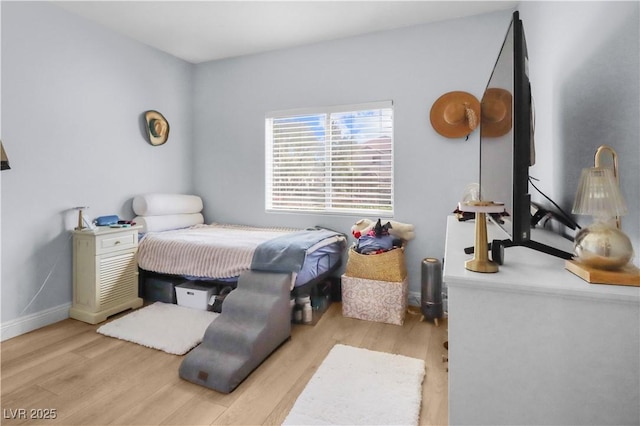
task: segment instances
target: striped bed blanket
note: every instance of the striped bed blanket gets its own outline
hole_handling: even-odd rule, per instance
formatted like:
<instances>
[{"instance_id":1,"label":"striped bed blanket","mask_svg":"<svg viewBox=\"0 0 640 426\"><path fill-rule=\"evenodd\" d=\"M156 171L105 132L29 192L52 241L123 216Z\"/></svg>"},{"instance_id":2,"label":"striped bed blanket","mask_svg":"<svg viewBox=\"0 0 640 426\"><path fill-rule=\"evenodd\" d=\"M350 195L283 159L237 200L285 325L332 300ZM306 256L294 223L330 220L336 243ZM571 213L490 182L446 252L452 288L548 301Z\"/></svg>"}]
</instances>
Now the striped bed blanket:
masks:
<instances>
[{"instance_id":1,"label":"striped bed blanket","mask_svg":"<svg viewBox=\"0 0 640 426\"><path fill-rule=\"evenodd\" d=\"M260 269L265 270L265 258L274 252L273 243L282 241L286 236L290 236L293 245L300 239L296 236L304 236L303 241L305 245L296 249L308 252L336 241L344 235L331 231L317 233L318 241L314 244L302 230L290 228L269 228L215 223L208 225L196 225L190 228L168 231L147 233L140 242L138 252L138 265L144 270L166 274L223 279L238 277L241 272L252 269L254 258L261 260ZM275 257L292 257L280 255Z\"/></svg>"}]
</instances>

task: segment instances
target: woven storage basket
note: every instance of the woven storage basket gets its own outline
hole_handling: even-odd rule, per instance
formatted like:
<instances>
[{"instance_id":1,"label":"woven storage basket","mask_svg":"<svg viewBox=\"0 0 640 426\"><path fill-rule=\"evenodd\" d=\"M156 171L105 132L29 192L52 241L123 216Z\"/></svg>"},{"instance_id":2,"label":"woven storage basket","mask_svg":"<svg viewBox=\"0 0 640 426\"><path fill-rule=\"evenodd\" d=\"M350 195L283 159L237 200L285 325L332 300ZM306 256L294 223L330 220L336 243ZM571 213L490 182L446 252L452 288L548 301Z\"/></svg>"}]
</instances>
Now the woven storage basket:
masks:
<instances>
[{"instance_id":1,"label":"woven storage basket","mask_svg":"<svg viewBox=\"0 0 640 426\"><path fill-rule=\"evenodd\" d=\"M382 281L397 282L403 281L407 275L404 253L404 247L391 250L378 254L367 255L356 252L352 247L349 251L348 259L345 271L346 275L351 277Z\"/></svg>"}]
</instances>

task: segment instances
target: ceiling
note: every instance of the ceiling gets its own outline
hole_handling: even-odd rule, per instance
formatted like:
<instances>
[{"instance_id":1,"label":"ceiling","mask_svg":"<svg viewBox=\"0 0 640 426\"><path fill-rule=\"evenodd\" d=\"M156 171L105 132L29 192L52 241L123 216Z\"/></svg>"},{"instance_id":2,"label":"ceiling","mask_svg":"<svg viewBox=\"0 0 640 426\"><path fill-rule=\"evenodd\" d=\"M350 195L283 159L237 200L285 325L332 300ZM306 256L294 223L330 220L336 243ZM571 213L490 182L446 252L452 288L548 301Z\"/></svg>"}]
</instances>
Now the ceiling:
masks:
<instances>
[{"instance_id":1,"label":"ceiling","mask_svg":"<svg viewBox=\"0 0 640 426\"><path fill-rule=\"evenodd\" d=\"M71 12L96 22L105 27L189 62L195 63L256 53L343 38L379 31L515 8L519 2L513 1L432 1L423 0L403 1L341 1L337 0L311 1L247 1L239 0L181 1L54 1L55 4Z\"/></svg>"}]
</instances>

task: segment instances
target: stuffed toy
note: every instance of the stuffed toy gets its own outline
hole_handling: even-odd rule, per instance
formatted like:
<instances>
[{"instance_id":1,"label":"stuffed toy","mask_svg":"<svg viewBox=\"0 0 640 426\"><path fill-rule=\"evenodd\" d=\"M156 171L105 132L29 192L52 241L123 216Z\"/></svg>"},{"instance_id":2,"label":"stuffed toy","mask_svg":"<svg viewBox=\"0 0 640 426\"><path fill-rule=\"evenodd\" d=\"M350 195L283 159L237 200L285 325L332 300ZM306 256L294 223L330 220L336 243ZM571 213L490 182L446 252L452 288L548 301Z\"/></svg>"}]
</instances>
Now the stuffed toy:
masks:
<instances>
[{"instance_id":1,"label":"stuffed toy","mask_svg":"<svg viewBox=\"0 0 640 426\"><path fill-rule=\"evenodd\" d=\"M411 240L415 238L414 225L410 224L403 223L391 220L389 222L391 226L389 230L389 234L397 237L407 241Z\"/></svg>"},{"instance_id":2,"label":"stuffed toy","mask_svg":"<svg viewBox=\"0 0 640 426\"><path fill-rule=\"evenodd\" d=\"M354 238L358 239L363 235L367 235L368 232L373 228L374 224L371 220L367 219L360 219L352 226L351 231Z\"/></svg>"},{"instance_id":3,"label":"stuffed toy","mask_svg":"<svg viewBox=\"0 0 640 426\"><path fill-rule=\"evenodd\" d=\"M379 229L386 229L388 234L407 241L415 238L414 225L399 222L391 220L382 226L379 218L377 223L365 218L357 221L351 228L352 235L356 238L360 238L361 236L366 235L371 231L375 232L376 225L379 224Z\"/></svg>"},{"instance_id":4,"label":"stuffed toy","mask_svg":"<svg viewBox=\"0 0 640 426\"><path fill-rule=\"evenodd\" d=\"M379 218L375 225L371 231L369 231L369 234L373 234L373 236L378 237L390 235L389 230L391 227L390 221L383 225L381 222L381 218L380 220Z\"/></svg>"}]
</instances>

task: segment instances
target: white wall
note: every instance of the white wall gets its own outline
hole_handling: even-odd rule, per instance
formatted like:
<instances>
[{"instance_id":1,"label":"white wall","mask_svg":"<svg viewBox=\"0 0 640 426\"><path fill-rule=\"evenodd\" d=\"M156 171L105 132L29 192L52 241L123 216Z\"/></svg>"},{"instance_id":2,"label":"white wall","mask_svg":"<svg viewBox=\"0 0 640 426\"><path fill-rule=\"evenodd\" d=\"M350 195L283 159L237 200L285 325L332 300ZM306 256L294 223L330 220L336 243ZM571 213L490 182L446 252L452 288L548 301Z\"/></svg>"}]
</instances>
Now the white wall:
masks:
<instances>
[{"instance_id":1,"label":"white wall","mask_svg":"<svg viewBox=\"0 0 640 426\"><path fill-rule=\"evenodd\" d=\"M193 65L105 30L86 20L77 17L47 2L2 2L2 139L9 155L12 170L2 172L2 252L1 315L3 340L36 325L67 317L72 292L70 231L75 225L78 217L69 208L82 205L90 206L88 213L93 216L117 214L124 218L132 218L131 199L137 193L153 191L188 192L191 186L191 86ZM172 128L166 145L154 147L145 141L142 113L149 109L157 109L166 116ZM33 299L45 281L42 291Z\"/></svg>"},{"instance_id":2,"label":"white wall","mask_svg":"<svg viewBox=\"0 0 640 426\"><path fill-rule=\"evenodd\" d=\"M417 237L408 244L407 261L410 277L410 291L420 293L420 261L426 257L443 258L446 216L454 210L467 184L478 180L478 136L476 131L469 140L444 138L435 132L429 121L430 108L438 97L449 91L462 90L481 97L508 27L511 12L507 11L470 18L414 27L257 55L201 64L196 68L194 101L195 135L194 189L207 200L206 217L210 220L250 224L302 226L321 225L348 233L352 224L362 216L298 215L265 213L264 118L267 111L317 106L351 104L381 100L393 100L395 125L395 220L415 224Z\"/></svg>"},{"instance_id":3,"label":"white wall","mask_svg":"<svg viewBox=\"0 0 640 426\"><path fill-rule=\"evenodd\" d=\"M539 187L567 211L571 211L582 168L593 166L595 150L603 143L612 146L619 154L621 187L630 212L622 220L624 230L630 237L636 252L635 263L638 264L640 248L640 22L639 14L640 3L636 1L606 2L524 2L520 8L529 48L531 82L536 106L536 139L539 163L532 170L531 174L541 179ZM576 217L582 225L590 224L592 217Z\"/></svg>"},{"instance_id":4,"label":"white wall","mask_svg":"<svg viewBox=\"0 0 640 426\"><path fill-rule=\"evenodd\" d=\"M395 102L396 148L396 220L416 224L417 238L409 244L407 253L412 293L419 294L421 259L428 256L441 258L444 252L445 217L453 210L466 185L478 179L478 132L467 141L442 138L429 124L429 108L440 95L451 90L464 90L481 97L511 16L508 11L193 66L100 28L47 2L1 2L2 86L2 137L13 169L1 173L1 304L2 338L67 316L71 297L71 250L68 233L76 224L72 206L89 205L92 216L111 214L131 217L130 199L137 193L155 191L192 192L203 195L207 221L293 226L324 225L346 232L358 217L274 214L264 213L264 112L317 105L335 105L389 99ZM550 195L570 211L580 169L590 164L595 148L605 142L615 147L621 155L623 189L631 212L622 223L640 251L638 107L638 2L524 2L520 7L529 46L531 73L537 113L538 164L532 171ZM168 144L154 148L145 141L141 114L148 109L162 110L172 126ZM45 282L42 292L29 304Z\"/></svg>"}]
</instances>

